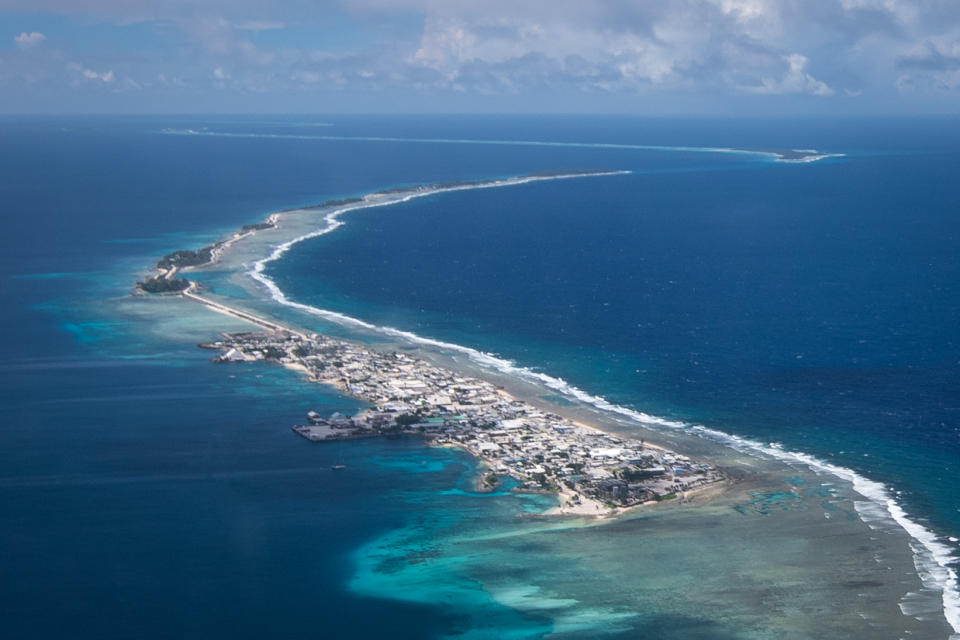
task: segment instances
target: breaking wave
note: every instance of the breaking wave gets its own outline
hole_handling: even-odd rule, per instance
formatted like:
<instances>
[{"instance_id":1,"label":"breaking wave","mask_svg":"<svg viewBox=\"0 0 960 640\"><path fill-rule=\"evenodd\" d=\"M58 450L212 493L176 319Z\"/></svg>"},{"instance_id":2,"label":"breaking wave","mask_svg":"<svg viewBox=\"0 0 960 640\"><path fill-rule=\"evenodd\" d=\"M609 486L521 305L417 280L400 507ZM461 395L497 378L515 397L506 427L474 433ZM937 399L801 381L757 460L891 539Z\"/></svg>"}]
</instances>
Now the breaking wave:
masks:
<instances>
[{"instance_id":1,"label":"breaking wave","mask_svg":"<svg viewBox=\"0 0 960 640\"><path fill-rule=\"evenodd\" d=\"M797 157L785 157L780 152L755 149L742 149L726 147L652 145L620 143L568 142L550 141L478 139L458 138L410 138L379 136L348 136L322 135L221 132L216 131L187 129L163 129L160 133L171 135L187 135L246 138L291 139L334 141L389 142L412 143L496 145L577 148L702 153L716 153L748 155L765 157L778 162L797 163L810 163L828 158L843 157L842 153L824 153L813 150L790 150L791 152L805 154Z\"/></svg>"},{"instance_id":2,"label":"breaking wave","mask_svg":"<svg viewBox=\"0 0 960 640\"><path fill-rule=\"evenodd\" d=\"M960 581L955 567L958 560L953 548L939 536L909 516L896 499L892 490L884 484L870 479L849 468L827 462L807 453L787 450L775 443L763 443L708 427L666 419L613 403L556 377L519 365L510 360L466 346L434 339L389 326L381 326L335 311L322 309L290 299L265 272L267 265L279 259L298 243L333 232L344 224L340 217L354 210L397 204L443 192L512 186L538 181L609 175L605 173L550 176L532 176L450 187L430 188L383 199L383 195L366 197L361 202L333 210L324 217L326 226L278 245L268 256L255 262L248 274L268 290L273 300L282 305L349 327L354 327L411 343L463 355L480 366L524 380L537 383L567 397L642 425L684 431L748 454L763 454L790 464L803 465L817 473L836 477L850 483L855 491L866 500L854 502L860 519L872 527L885 525L897 527L908 534L916 568L926 591L939 594L943 613L954 632L952 639L960 639ZM908 594L900 605L905 614L910 616L911 604L918 594Z\"/></svg>"}]
</instances>

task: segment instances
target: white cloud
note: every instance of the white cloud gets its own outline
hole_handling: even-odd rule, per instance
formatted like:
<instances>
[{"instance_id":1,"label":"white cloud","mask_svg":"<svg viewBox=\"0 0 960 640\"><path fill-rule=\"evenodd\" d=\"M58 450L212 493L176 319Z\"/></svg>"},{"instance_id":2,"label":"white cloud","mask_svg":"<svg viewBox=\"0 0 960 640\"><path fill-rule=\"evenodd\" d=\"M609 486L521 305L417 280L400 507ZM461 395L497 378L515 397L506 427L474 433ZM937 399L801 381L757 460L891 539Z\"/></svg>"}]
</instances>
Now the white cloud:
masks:
<instances>
[{"instance_id":1,"label":"white cloud","mask_svg":"<svg viewBox=\"0 0 960 640\"><path fill-rule=\"evenodd\" d=\"M871 11L889 16L898 22L904 24L912 23L918 19L921 13L920 3L909 0L840 0L841 7L847 11Z\"/></svg>"},{"instance_id":2,"label":"white cloud","mask_svg":"<svg viewBox=\"0 0 960 640\"><path fill-rule=\"evenodd\" d=\"M760 94L806 94L818 96L831 96L836 92L825 83L813 77L806 69L809 61L804 55L794 53L783 58L789 67L779 80L764 78L760 85L743 87L744 91Z\"/></svg>"},{"instance_id":3,"label":"white cloud","mask_svg":"<svg viewBox=\"0 0 960 640\"><path fill-rule=\"evenodd\" d=\"M169 76L163 73L159 73L157 76L157 81L160 86L182 88L188 84L183 77L177 75L173 76Z\"/></svg>"},{"instance_id":4,"label":"white cloud","mask_svg":"<svg viewBox=\"0 0 960 640\"><path fill-rule=\"evenodd\" d=\"M740 20L750 20L762 17L770 13L771 9L769 0L714 0L714 3L719 5L722 11L726 14L733 14Z\"/></svg>"},{"instance_id":5,"label":"white cloud","mask_svg":"<svg viewBox=\"0 0 960 640\"><path fill-rule=\"evenodd\" d=\"M77 63L69 63L66 68L75 74L75 78L87 81L98 81L107 84L113 83L116 77L114 72L110 70L103 72L98 72Z\"/></svg>"},{"instance_id":6,"label":"white cloud","mask_svg":"<svg viewBox=\"0 0 960 640\"><path fill-rule=\"evenodd\" d=\"M419 68L437 72L432 81L435 86L471 88L471 78L488 87L498 84L513 89L548 84L577 84L580 90L691 92L711 96L738 94L835 96L851 92L884 93L903 84L905 78L943 88L955 87L960 57L960 3L955 0L795 0L670 0L669 4L623 0L524 0L486 0L482 3L465 0L344 0L349 6L369 14L403 10L423 13L424 27L412 55L403 58L412 74ZM906 70L901 60L909 56L944 68L936 70Z\"/></svg>"},{"instance_id":7,"label":"white cloud","mask_svg":"<svg viewBox=\"0 0 960 640\"><path fill-rule=\"evenodd\" d=\"M143 89L143 84L140 83L127 76L125 76L122 81L122 85L121 89L124 91L139 91Z\"/></svg>"},{"instance_id":8,"label":"white cloud","mask_svg":"<svg viewBox=\"0 0 960 640\"><path fill-rule=\"evenodd\" d=\"M904 93L927 90L942 91L952 91L960 88L960 28L950 33L933 36L905 51L897 60L896 65L899 71L896 84L897 89Z\"/></svg>"},{"instance_id":9,"label":"white cloud","mask_svg":"<svg viewBox=\"0 0 960 640\"><path fill-rule=\"evenodd\" d=\"M0 0L0 7L36 5L79 21L84 14L112 21L117 29L140 20L153 22L141 32L156 38L147 52L133 52L124 39L96 43L82 55L93 68L79 67L68 74L72 83L106 84L117 91L129 76L163 80L143 83L145 89L183 84L198 92L215 87L283 93L292 88L313 92L341 86L344 90L417 93L425 104L441 104L444 92L522 97L517 103L533 110L544 96L615 95L608 104L688 104L707 110L714 104L767 104L771 95L837 97L836 102L872 104L871 99L896 100L896 91L939 92L951 106L960 105L960 0L638 0L298 0L203 0ZM21 76L61 78L72 47L69 36L57 36L56 47L42 44L43 34L26 31L13 39L21 49L42 45L33 55L17 55ZM284 29L295 24L295 38L264 37L261 32ZM843 98L863 94L861 101Z\"/></svg>"},{"instance_id":10,"label":"white cloud","mask_svg":"<svg viewBox=\"0 0 960 640\"><path fill-rule=\"evenodd\" d=\"M17 47L23 50L29 49L34 47L46 40L46 36L42 33L34 31L29 33L23 32L14 38Z\"/></svg>"},{"instance_id":11,"label":"white cloud","mask_svg":"<svg viewBox=\"0 0 960 640\"><path fill-rule=\"evenodd\" d=\"M259 48L248 39L247 34L241 32L260 31L268 29L282 28L282 24L261 22L236 24L222 17L194 17L178 20L177 25L194 43L200 46L207 52L214 55L242 59L260 66L270 65L276 60L273 52Z\"/></svg>"}]
</instances>

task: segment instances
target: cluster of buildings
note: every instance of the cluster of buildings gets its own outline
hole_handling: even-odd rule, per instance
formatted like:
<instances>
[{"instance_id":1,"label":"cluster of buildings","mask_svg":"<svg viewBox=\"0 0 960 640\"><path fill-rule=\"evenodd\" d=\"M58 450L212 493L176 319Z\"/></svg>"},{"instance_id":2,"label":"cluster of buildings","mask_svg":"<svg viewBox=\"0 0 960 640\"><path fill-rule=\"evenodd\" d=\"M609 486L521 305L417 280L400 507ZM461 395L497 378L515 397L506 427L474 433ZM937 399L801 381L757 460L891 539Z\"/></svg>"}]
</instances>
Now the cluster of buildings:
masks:
<instances>
[{"instance_id":1,"label":"cluster of buildings","mask_svg":"<svg viewBox=\"0 0 960 640\"><path fill-rule=\"evenodd\" d=\"M483 461L488 468L480 483L491 489L504 477L510 477L524 489L559 492L565 511L602 514L650 501L674 498L690 490L724 479L720 470L639 440L621 438L572 421L518 400L488 382L463 376L403 353L383 353L323 336L278 330L225 335L223 340L200 346L222 350L217 362L273 361L305 370L312 378L368 402L374 407L356 416L308 414L309 424L294 427L295 432L312 441L342 440L396 434L420 434L436 445L461 447Z\"/></svg>"}]
</instances>

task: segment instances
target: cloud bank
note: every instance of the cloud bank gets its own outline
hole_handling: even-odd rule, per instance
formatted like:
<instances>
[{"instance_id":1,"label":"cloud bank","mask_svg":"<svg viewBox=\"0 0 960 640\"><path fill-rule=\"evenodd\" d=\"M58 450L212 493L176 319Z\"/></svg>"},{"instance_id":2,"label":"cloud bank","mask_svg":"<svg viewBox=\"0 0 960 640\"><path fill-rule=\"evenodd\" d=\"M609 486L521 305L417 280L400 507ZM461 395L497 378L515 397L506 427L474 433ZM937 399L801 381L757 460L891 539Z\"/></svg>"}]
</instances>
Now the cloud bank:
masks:
<instances>
[{"instance_id":1,"label":"cloud bank","mask_svg":"<svg viewBox=\"0 0 960 640\"><path fill-rule=\"evenodd\" d=\"M313 94L375 105L386 95L405 96L410 105L469 104L468 99L495 105L521 105L526 111L565 100L578 111L585 106L672 105L756 105L760 111L792 104L799 108L856 110L856 104L911 108L957 106L960 87L960 4L954 0L648 0L525 0L346 0L323 2L288 0L269 5L253 0L190 2L183 0L136 2L113 0L0 0L0 15L29 15L34 24L12 36L17 54L0 53L0 84L8 85L29 76L52 87L58 82L76 88L77 47L68 37L48 40L44 17L76 21L81 28L93 24L117 34L95 47L97 67L114 71L94 71L103 91L140 91L199 96L212 103L220 93L237 96ZM125 30L145 34L143 49L132 46ZM42 44L53 51L45 57L35 55Z\"/></svg>"}]
</instances>

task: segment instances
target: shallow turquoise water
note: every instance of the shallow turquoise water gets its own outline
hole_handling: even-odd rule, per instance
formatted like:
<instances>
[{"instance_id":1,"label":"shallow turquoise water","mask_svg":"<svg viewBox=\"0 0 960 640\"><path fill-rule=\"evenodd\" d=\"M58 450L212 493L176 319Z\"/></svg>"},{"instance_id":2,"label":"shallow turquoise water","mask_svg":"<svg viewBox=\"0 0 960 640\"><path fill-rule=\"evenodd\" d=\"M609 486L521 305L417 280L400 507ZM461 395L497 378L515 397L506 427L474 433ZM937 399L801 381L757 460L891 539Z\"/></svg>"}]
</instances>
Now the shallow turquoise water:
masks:
<instances>
[{"instance_id":1,"label":"shallow turquoise water","mask_svg":"<svg viewBox=\"0 0 960 640\"><path fill-rule=\"evenodd\" d=\"M166 250L203 244L276 208L399 184L510 175L551 168L623 165L647 171L691 169L681 156L584 149L408 148L398 143L382 154L370 143L167 138L151 133L169 122L99 122L58 133L45 122L4 127L0 190L16 216L3 240L5 350L0 365L6 419L0 432L0 544L15 551L0 568L6 636L51 637L70 627L96 637L306 636L353 637L590 637L724 638L813 637L841 628L845 637L884 637L900 623L896 597L916 582L891 554L885 569L874 556L889 550L869 544L848 500L811 478L792 474L702 510L674 508L599 527L530 517L552 504L550 497L470 493L471 461L456 451L427 449L414 440L388 440L313 447L288 430L310 409L356 411L358 403L267 366L214 367L194 345L238 324L175 301L129 300L129 283ZM548 307L534 337L516 326L501 332L499 322L519 317L518 299L538 304L536 294L518 298L500 278L501 305L435 287L430 265L451 250L471 256L473 263L444 263L454 280L479 259L526 252L525 273L549 264L549 248L533 246L529 232L502 246L488 239L522 231L522 214L554 191L535 189L456 201L460 213L475 213L478 245L441 241L443 226L426 224L389 266L399 283L376 295L349 259L309 282L351 311L380 313L527 361L629 401L636 370L644 370L638 398L669 415L708 417L726 425L728 416L756 416L754 406L721 406L722 389L701 404L694 385L680 383L691 365L670 369L667 357L549 333L576 315ZM451 199L353 221L325 246L323 259L356 258L386 220L404 229L402 216L449 215ZM916 434L876 438L867 460L857 448L841 459L893 482L901 478L890 454ZM616 130L588 121L579 133L567 125L521 123L526 135L657 136L655 126ZM349 121L357 131L477 127L502 136L505 123ZM793 435L813 449L850 442L842 432L807 424ZM950 525L938 492L907 484L911 505ZM222 295L251 300L245 288L214 274L204 283ZM605 195L560 188L561 199L576 207ZM748 162L721 159L723 177L753 175ZM785 435L780 421L744 420L735 426ZM430 309L428 295L465 305L442 318ZM906 464L939 465L938 451L918 447ZM488 214L506 210L513 228L498 229ZM598 335L589 316L577 319L582 335ZM333 281L353 271L357 290ZM783 133L767 131L754 135L781 144ZM689 246L667 250L689 259ZM303 258L316 270L318 255Z\"/></svg>"}]
</instances>

